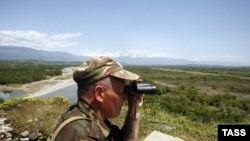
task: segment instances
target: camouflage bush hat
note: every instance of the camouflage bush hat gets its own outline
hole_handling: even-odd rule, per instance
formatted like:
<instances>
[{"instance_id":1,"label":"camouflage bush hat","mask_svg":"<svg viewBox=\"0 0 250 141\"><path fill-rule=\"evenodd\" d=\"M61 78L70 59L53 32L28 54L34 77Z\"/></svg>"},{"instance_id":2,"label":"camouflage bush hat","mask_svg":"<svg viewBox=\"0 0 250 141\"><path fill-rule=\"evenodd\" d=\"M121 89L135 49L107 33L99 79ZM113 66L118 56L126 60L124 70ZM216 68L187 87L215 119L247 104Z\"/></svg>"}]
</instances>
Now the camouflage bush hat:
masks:
<instances>
[{"instance_id":1,"label":"camouflage bush hat","mask_svg":"<svg viewBox=\"0 0 250 141\"><path fill-rule=\"evenodd\" d=\"M87 85L98 81L108 76L112 76L123 79L128 80L135 80L139 79L139 76L136 74L131 72L124 69L123 69L121 64L115 61L108 57L100 56L99 57L91 59L87 61L82 64L75 70L73 74L73 78L78 85L78 87L83 87Z\"/></svg>"}]
</instances>

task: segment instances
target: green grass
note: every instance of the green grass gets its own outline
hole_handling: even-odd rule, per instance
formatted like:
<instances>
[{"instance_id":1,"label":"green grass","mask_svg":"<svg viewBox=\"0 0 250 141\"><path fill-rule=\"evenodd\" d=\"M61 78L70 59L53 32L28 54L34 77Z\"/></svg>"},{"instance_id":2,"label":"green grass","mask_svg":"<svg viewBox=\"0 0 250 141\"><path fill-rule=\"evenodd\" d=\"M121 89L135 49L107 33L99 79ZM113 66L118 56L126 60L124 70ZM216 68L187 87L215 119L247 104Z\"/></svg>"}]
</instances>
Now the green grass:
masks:
<instances>
[{"instance_id":1,"label":"green grass","mask_svg":"<svg viewBox=\"0 0 250 141\"><path fill-rule=\"evenodd\" d=\"M27 130L31 133L39 131L39 132L43 134L43 136L42 140L46 140L46 138L50 135L53 130L56 123L59 118L60 114L71 104L64 98L59 96L51 99L41 99L33 98L25 99L17 98L15 97L5 102L0 104L0 117L4 117L7 118L7 122L10 123L12 128L14 129L13 132L14 138L19 137L19 134Z\"/></svg>"}]
</instances>

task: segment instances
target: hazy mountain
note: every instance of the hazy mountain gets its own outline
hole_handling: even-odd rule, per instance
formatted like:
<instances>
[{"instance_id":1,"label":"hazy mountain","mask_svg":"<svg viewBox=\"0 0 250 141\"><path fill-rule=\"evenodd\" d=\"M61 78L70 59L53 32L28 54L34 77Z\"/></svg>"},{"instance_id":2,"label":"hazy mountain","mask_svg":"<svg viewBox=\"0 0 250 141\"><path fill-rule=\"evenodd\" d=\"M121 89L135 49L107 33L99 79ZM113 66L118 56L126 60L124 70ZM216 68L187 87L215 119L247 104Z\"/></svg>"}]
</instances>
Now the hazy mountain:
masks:
<instances>
[{"instance_id":1,"label":"hazy mountain","mask_svg":"<svg viewBox=\"0 0 250 141\"><path fill-rule=\"evenodd\" d=\"M4 46L0 46L0 60L23 60L32 59L50 61L77 61L84 60L89 57L83 57L75 56L71 54L63 52L54 52L50 51L36 50L31 48L23 47Z\"/></svg>"},{"instance_id":2,"label":"hazy mountain","mask_svg":"<svg viewBox=\"0 0 250 141\"><path fill-rule=\"evenodd\" d=\"M121 62L126 62L127 64L131 64L148 65L186 65L192 63L191 61L182 59L165 58L163 57L151 57L153 58L145 57L139 57L135 58L131 57L119 57L115 58L115 59Z\"/></svg>"},{"instance_id":3,"label":"hazy mountain","mask_svg":"<svg viewBox=\"0 0 250 141\"><path fill-rule=\"evenodd\" d=\"M31 48L23 47L4 46L0 46L0 60L26 60L31 59L49 61L62 61L66 62L73 61L79 61L81 62L85 60L90 58L91 57L81 56L77 56L64 52L58 52L60 51L54 52L50 51L36 50ZM181 59L177 59L161 57L155 57L151 58L147 57L116 57L115 60L117 60L123 64L136 65L191 65L189 64L196 65L210 65L231 66L243 66L239 63L225 62L196 62L188 60Z\"/></svg>"}]
</instances>

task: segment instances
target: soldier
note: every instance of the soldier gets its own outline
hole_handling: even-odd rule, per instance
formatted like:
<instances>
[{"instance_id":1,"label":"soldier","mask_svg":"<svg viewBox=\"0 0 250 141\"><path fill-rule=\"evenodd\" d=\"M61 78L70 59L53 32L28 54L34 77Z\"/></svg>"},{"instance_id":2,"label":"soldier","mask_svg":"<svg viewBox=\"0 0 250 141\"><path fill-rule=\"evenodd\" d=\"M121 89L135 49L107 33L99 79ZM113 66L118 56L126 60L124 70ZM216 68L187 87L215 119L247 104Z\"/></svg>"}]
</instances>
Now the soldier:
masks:
<instances>
[{"instance_id":1,"label":"soldier","mask_svg":"<svg viewBox=\"0 0 250 141\"><path fill-rule=\"evenodd\" d=\"M124 94L124 88L127 80L134 81L139 80L139 76L122 68L122 66L117 62L108 57L97 57L85 62L78 68L74 71L73 78L77 84L78 88L77 92L78 100L77 104L72 106L64 113L62 115L57 124L52 140L61 141L119 141L136 140L138 135L139 127L139 110L142 105L143 101L143 95L140 95L138 99L135 95L128 95ZM117 126L112 124L108 119L117 117L120 113L123 103L127 100L128 102L128 108L127 115L125 119L124 123L121 129Z\"/></svg>"}]
</instances>

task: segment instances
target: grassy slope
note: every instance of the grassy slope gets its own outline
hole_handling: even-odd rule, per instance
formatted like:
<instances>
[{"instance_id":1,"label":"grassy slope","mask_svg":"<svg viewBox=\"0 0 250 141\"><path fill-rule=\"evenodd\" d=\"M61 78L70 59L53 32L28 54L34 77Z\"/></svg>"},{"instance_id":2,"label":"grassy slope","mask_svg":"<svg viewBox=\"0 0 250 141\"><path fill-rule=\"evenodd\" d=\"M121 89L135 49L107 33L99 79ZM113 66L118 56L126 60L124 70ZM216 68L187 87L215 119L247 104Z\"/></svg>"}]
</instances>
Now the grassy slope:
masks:
<instances>
[{"instance_id":1,"label":"grassy slope","mask_svg":"<svg viewBox=\"0 0 250 141\"><path fill-rule=\"evenodd\" d=\"M44 138L45 141L48 136L49 136L53 129L60 115L70 104L66 98L61 97L57 97L50 99L43 100L35 98L24 99L16 98L15 97L5 102L0 105L0 117L4 117L7 118L7 124L10 123L10 126L14 129L13 133L16 138L19 134L27 130L31 133L37 132L38 131L43 134Z\"/></svg>"},{"instance_id":2,"label":"grassy slope","mask_svg":"<svg viewBox=\"0 0 250 141\"><path fill-rule=\"evenodd\" d=\"M30 133L38 131L42 132L45 140L49 136L53 129L61 113L71 104L65 99L61 97L56 97L56 98L44 100L36 99L35 98L23 100L24 99L12 99L4 103L1 108L0 113L0 117L6 117L14 130L14 135L17 135L24 131L28 130ZM149 134L154 130L156 130L176 136L180 137L186 140L190 140L195 141L201 140L207 141L216 140L216 123L207 125L190 121L187 117L181 116L175 116L162 111L159 109L155 109L157 106L157 104L150 108L147 106L141 110L141 120L140 129L139 140L142 140ZM126 106L122 109L122 113L117 119L111 119L115 124L122 125L125 116L126 110ZM160 128L164 125L174 126L176 129L170 131Z\"/></svg>"}]
</instances>

